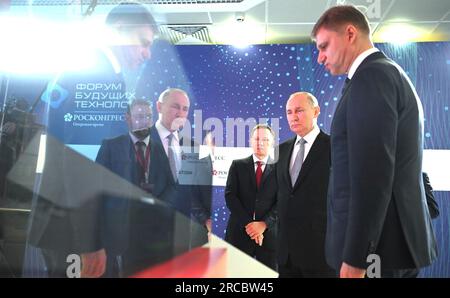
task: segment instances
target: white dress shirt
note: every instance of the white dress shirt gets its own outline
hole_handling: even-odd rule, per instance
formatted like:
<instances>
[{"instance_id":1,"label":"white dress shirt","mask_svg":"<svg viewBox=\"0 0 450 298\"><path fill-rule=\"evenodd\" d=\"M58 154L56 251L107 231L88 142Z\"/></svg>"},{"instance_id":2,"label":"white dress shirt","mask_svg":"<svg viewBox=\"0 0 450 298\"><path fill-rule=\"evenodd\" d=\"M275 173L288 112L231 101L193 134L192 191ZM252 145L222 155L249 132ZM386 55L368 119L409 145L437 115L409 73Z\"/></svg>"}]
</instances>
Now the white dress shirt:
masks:
<instances>
[{"instance_id":1,"label":"white dress shirt","mask_svg":"<svg viewBox=\"0 0 450 298\"><path fill-rule=\"evenodd\" d=\"M314 142L318 135L319 135L320 131L319 127L316 125L314 125L313 130L311 130L308 134L303 137L304 140L306 140L305 147L305 151L303 161L305 160ZM291 169L295 161L295 159L300 149L300 145L298 141L302 138L298 134L297 136L293 151L291 155L290 164L289 169Z\"/></svg>"},{"instance_id":2,"label":"white dress shirt","mask_svg":"<svg viewBox=\"0 0 450 298\"><path fill-rule=\"evenodd\" d=\"M132 132L129 132L129 134L134 145L139 141L143 141L145 143L146 149L149 144L150 136L147 136L145 139L141 140L135 136Z\"/></svg>"},{"instance_id":3,"label":"white dress shirt","mask_svg":"<svg viewBox=\"0 0 450 298\"><path fill-rule=\"evenodd\" d=\"M367 50L358 55L357 57L352 64L348 72L348 78L351 79L359 66L368 56L374 53L380 51L376 48L371 48Z\"/></svg>"},{"instance_id":4,"label":"white dress shirt","mask_svg":"<svg viewBox=\"0 0 450 298\"><path fill-rule=\"evenodd\" d=\"M262 160L258 158L254 153L253 155L253 159L255 174L256 172L257 166L256 162L259 161L261 162L261 167L263 173L265 169L265 167L269 158L269 155L268 155L263 159Z\"/></svg>"},{"instance_id":5,"label":"white dress shirt","mask_svg":"<svg viewBox=\"0 0 450 298\"><path fill-rule=\"evenodd\" d=\"M178 131L171 132L166 128L163 126L160 120L158 120L155 124L158 133L164 148L167 157L169 157L168 151L169 145L169 141L167 137L172 133L173 135L172 146L175 152L176 164L178 171L181 167L181 150Z\"/></svg>"},{"instance_id":6,"label":"white dress shirt","mask_svg":"<svg viewBox=\"0 0 450 298\"><path fill-rule=\"evenodd\" d=\"M177 155L178 156L182 155L181 154L181 150L179 142L179 138L178 131L171 132L166 128L162 125L162 123L158 120L155 125L163 145L166 154L168 157L168 145L169 141L167 137L172 133L174 136L172 141L172 145L174 148Z\"/></svg>"}]
</instances>

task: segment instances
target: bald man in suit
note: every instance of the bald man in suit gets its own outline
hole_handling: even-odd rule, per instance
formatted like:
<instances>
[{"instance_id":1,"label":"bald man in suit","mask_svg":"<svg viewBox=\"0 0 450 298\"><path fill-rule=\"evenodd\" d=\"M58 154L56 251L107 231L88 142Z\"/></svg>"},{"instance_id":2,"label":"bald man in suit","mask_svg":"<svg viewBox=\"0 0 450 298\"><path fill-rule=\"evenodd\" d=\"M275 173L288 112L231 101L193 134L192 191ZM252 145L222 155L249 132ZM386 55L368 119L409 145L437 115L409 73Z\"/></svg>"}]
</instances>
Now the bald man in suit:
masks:
<instances>
[{"instance_id":1,"label":"bald man in suit","mask_svg":"<svg viewBox=\"0 0 450 298\"><path fill-rule=\"evenodd\" d=\"M317 120L320 110L317 100L312 94L305 92L298 92L291 95L286 104L286 115L291 131L296 135L280 145L277 166L279 232L278 241L278 257L280 277L335 277L334 273L326 263L324 250L326 225L326 197L328 185L330 162L330 147L329 136L320 130L317 125Z\"/></svg>"}]
</instances>

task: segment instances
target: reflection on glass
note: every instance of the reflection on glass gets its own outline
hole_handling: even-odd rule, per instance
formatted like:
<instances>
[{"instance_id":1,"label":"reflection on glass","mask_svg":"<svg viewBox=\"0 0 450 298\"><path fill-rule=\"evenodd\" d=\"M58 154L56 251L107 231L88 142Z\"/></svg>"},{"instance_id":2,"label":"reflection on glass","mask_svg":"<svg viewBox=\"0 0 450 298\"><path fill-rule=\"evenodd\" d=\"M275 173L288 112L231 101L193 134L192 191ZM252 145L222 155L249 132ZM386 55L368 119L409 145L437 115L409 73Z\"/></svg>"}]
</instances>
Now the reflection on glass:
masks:
<instances>
[{"instance_id":1,"label":"reflection on glass","mask_svg":"<svg viewBox=\"0 0 450 298\"><path fill-rule=\"evenodd\" d=\"M183 135L181 129L189 130L190 105L195 103L189 83L174 49L164 41L154 40L158 33L155 22L144 6L135 4L106 11L104 7L91 16L98 19L108 34L92 37L97 28L70 24L87 36L67 34L75 39L69 42L56 27L61 24L46 21L44 32L60 43L51 43L51 49L45 49L43 42L27 56L17 57L24 53L13 43L24 36L0 35L2 44L0 66L0 277L127 277L131 276L162 277L175 276L166 268L180 264L201 270L183 271L186 277L192 274L220 277L232 273L238 276L245 270L224 271L234 259L236 267L246 264L239 252L218 239L208 243L208 237L215 239L211 233L212 155L199 156L199 137L194 140ZM175 78L177 89L169 88L149 79L153 71ZM172 134L177 135L169 146L168 139L162 139L157 128L158 120ZM171 67L167 72L157 67L164 58ZM171 168L169 149L174 151L175 171ZM160 57L152 57L151 50L159 46ZM77 45L77 51L65 51L68 45ZM213 264L221 264L221 270L210 270ZM18 24L1 18L0 24ZM169 97L173 93L187 97ZM92 42L84 42L88 36Z\"/></svg>"}]
</instances>

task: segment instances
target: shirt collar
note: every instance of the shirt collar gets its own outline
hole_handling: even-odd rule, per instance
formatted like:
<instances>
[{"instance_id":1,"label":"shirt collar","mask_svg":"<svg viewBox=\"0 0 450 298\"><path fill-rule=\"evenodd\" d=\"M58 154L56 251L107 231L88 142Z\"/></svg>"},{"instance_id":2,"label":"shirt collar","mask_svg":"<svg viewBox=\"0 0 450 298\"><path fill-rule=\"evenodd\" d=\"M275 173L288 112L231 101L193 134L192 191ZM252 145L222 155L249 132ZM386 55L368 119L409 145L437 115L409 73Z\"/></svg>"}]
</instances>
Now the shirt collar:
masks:
<instances>
[{"instance_id":1,"label":"shirt collar","mask_svg":"<svg viewBox=\"0 0 450 298\"><path fill-rule=\"evenodd\" d=\"M359 66L368 56L374 53L379 51L377 48L373 47L365 51L358 55L356 59L353 62L348 72L348 78L351 79Z\"/></svg>"},{"instance_id":2,"label":"shirt collar","mask_svg":"<svg viewBox=\"0 0 450 298\"><path fill-rule=\"evenodd\" d=\"M162 124L160 120L157 120L156 124L155 122L155 126L161 139L162 140L166 139L171 133L173 134L176 141L179 142L179 140L178 131L171 132L165 127Z\"/></svg>"},{"instance_id":3,"label":"shirt collar","mask_svg":"<svg viewBox=\"0 0 450 298\"><path fill-rule=\"evenodd\" d=\"M309 143L311 146L319 134L320 132L320 131L319 127L315 124L313 128L308 134L303 137L304 141L305 139L308 145ZM301 136L297 135L296 141L295 144L302 138Z\"/></svg>"},{"instance_id":4,"label":"shirt collar","mask_svg":"<svg viewBox=\"0 0 450 298\"><path fill-rule=\"evenodd\" d=\"M268 161L269 157L269 155L268 155L263 159L262 160L258 158L255 154L251 155L253 156L253 161L254 165L257 161L261 161L263 165L266 165Z\"/></svg>"},{"instance_id":5,"label":"shirt collar","mask_svg":"<svg viewBox=\"0 0 450 298\"><path fill-rule=\"evenodd\" d=\"M132 132L129 132L129 134L133 143L134 144L135 144L139 141L143 141L144 142L146 146L148 146L150 138L150 136L147 136L145 139L141 140L135 136Z\"/></svg>"}]
</instances>

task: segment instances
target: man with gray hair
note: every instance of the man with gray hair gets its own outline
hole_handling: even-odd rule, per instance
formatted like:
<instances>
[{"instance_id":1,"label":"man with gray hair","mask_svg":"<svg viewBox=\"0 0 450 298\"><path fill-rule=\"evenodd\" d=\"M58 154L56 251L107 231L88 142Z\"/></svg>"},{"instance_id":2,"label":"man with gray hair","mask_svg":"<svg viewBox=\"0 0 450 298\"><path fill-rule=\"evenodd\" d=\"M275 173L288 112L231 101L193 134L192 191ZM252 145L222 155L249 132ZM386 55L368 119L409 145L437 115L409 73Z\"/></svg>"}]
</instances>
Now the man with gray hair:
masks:
<instances>
[{"instance_id":1,"label":"man with gray hair","mask_svg":"<svg viewBox=\"0 0 450 298\"><path fill-rule=\"evenodd\" d=\"M277 197L279 225L278 238L278 265L281 278L302 277L334 277L335 275L331 268L326 264L324 248L325 242L326 214L326 202L330 165L330 149L329 136L320 130L316 123L320 110L317 100L312 94L305 92L298 92L291 95L286 104L286 115L289 126L295 137L286 141L279 146L278 153L278 160L276 169L278 189Z\"/></svg>"},{"instance_id":2,"label":"man with gray hair","mask_svg":"<svg viewBox=\"0 0 450 298\"><path fill-rule=\"evenodd\" d=\"M212 169L211 161L203 159L201 161L198 156L199 149L199 145L192 140L181 136L180 133L184 126L189 112L190 102L188 95L184 90L176 88L169 88L161 93L156 104L159 117L155 124L151 127L150 132L151 140L158 148L151 157L159 171L152 178L153 194L162 200L170 204L177 210L188 216L193 216L193 219L205 226L208 232L211 232L211 217L210 219L212 188L211 190L212 176L211 177ZM186 179L189 181L180 181L184 166L183 157L187 153L195 159L195 168L192 173L192 179ZM203 183L199 184L195 177L203 177ZM184 147L189 152L183 152Z\"/></svg>"}]
</instances>

